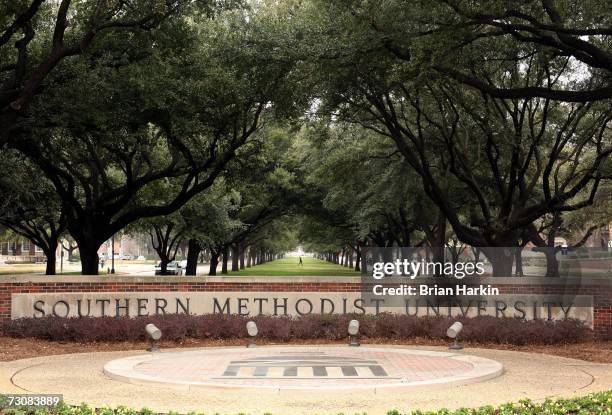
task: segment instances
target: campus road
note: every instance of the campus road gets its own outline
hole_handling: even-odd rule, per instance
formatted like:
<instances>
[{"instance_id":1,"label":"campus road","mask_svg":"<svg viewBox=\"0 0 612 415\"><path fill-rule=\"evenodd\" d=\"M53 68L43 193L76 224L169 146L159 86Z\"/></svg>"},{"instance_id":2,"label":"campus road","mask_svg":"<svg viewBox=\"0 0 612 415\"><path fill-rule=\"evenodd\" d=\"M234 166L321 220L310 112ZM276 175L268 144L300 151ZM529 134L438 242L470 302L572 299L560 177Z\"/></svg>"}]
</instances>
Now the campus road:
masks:
<instances>
[{"instance_id":1,"label":"campus road","mask_svg":"<svg viewBox=\"0 0 612 415\"><path fill-rule=\"evenodd\" d=\"M149 276L154 275L155 262L149 260L145 263L137 261L129 261L115 260L115 273L119 275ZM0 264L0 275L15 274L44 274L45 264ZM65 273L66 274L76 274L80 272L81 266L79 262L71 262L73 263L64 262L62 267L58 260L57 270L57 274ZM197 275L206 275L209 270L209 263L198 264ZM111 262L107 261L99 271L101 275L107 274L110 270Z\"/></svg>"}]
</instances>

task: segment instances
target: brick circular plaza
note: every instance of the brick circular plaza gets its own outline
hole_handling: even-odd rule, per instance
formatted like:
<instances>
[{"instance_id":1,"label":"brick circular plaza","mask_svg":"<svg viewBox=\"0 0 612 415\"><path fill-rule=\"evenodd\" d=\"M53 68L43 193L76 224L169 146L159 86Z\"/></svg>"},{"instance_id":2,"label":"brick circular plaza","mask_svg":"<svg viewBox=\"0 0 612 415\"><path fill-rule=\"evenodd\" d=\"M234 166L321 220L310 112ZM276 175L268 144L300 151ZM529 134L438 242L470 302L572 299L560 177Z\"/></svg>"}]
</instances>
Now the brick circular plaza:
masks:
<instances>
[{"instance_id":1,"label":"brick circular plaza","mask_svg":"<svg viewBox=\"0 0 612 415\"><path fill-rule=\"evenodd\" d=\"M503 371L503 366L497 361L467 354L422 350L337 346L310 346L306 347L276 347L215 349L144 354L110 361L104 367L104 373L113 379L134 384L152 384L184 389L191 389L211 387L244 388L304 389L351 389L430 386L437 385L454 385L478 382L499 376Z\"/></svg>"},{"instance_id":2,"label":"brick circular plaza","mask_svg":"<svg viewBox=\"0 0 612 415\"><path fill-rule=\"evenodd\" d=\"M383 356L390 356L397 351L408 351L407 356L471 356L502 363L503 375L480 382L425 384L419 388L413 383L404 389L400 387L327 387L290 389L266 387L204 386L191 383L179 384L153 380L142 382L127 378L122 381L115 375L107 375L103 369L111 362L120 362L133 357L141 361L145 357L186 356L190 366L195 367L199 364L196 359L189 360L189 356L203 356L199 351L210 352L221 351L229 356L233 352L259 353L284 350L291 353L325 351L327 355L338 356L338 349L352 351L347 345L263 347L251 350L239 347L188 349L167 349L158 354L147 354L143 351L116 351L43 356L0 363L0 390L4 393L45 393L62 394L66 402L72 405L78 405L84 402L96 407L116 407L121 405L133 408L149 407L156 412L203 413L235 414L239 412L258 414L264 413L306 415L319 414L358 413L366 412L370 415L384 415L395 408L408 413L412 410L431 410L501 404L522 399L542 400L548 397L569 397L612 389L612 364L595 363L535 353L469 348L451 354L446 347L429 346L425 349L418 346L384 345L368 345L358 349L377 351ZM389 376L393 375L392 365L385 360L377 359ZM326 366L327 375L342 374L342 369L333 369ZM268 369L267 376L274 372ZM430 354L434 350L441 354ZM296 375L304 373L298 369ZM355 368L358 373L363 369Z\"/></svg>"}]
</instances>

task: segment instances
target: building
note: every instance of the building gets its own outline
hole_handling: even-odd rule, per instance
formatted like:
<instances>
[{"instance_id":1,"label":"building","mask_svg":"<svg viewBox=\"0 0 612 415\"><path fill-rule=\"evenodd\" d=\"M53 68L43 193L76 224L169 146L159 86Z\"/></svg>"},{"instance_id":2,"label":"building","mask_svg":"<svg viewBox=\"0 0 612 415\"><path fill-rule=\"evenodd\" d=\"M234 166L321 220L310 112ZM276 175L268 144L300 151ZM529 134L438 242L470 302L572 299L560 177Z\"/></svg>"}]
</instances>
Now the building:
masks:
<instances>
[{"instance_id":1,"label":"building","mask_svg":"<svg viewBox=\"0 0 612 415\"><path fill-rule=\"evenodd\" d=\"M14 262L23 263L46 262L46 256L41 248L35 245L28 240L24 238L22 239L17 239L10 241L0 241L0 262Z\"/></svg>"}]
</instances>

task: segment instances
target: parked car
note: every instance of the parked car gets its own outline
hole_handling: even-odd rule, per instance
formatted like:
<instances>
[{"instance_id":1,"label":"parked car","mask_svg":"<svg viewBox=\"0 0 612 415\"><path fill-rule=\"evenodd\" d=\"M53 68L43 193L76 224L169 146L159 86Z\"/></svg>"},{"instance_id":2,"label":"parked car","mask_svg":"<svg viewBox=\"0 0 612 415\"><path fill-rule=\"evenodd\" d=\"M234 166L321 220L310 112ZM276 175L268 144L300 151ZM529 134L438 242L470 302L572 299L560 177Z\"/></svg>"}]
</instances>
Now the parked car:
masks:
<instances>
[{"instance_id":1,"label":"parked car","mask_svg":"<svg viewBox=\"0 0 612 415\"><path fill-rule=\"evenodd\" d=\"M140 254L137 258L137 260L146 260L145 256L141 255Z\"/></svg>"},{"instance_id":2,"label":"parked car","mask_svg":"<svg viewBox=\"0 0 612 415\"><path fill-rule=\"evenodd\" d=\"M165 275L181 275L182 271L179 265L179 261L170 261L167 266L167 274ZM161 262L158 262L156 266L155 267L155 275L162 275L161 272Z\"/></svg>"},{"instance_id":3,"label":"parked car","mask_svg":"<svg viewBox=\"0 0 612 415\"><path fill-rule=\"evenodd\" d=\"M134 256L130 254L124 254L121 259L124 260L133 260L134 258Z\"/></svg>"}]
</instances>

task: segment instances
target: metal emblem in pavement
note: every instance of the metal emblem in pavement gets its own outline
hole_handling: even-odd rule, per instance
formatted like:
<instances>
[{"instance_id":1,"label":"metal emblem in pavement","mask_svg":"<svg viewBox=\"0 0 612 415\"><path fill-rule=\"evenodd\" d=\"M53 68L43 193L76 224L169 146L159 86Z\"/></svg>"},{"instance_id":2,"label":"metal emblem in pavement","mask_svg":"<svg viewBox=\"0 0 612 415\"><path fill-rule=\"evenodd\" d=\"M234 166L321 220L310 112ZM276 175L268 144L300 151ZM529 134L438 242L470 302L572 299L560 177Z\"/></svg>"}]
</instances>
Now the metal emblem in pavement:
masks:
<instances>
[{"instance_id":1,"label":"metal emblem in pavement","mask_svg":"<svg viewBox=\"0 0 612 415\"><path fill-rule=\"evenodd\" d=\"M282 354L271 356L261 356L239 360L231 360L220 378L250 378L264 378L268 379L281 378L318 378L334 379L356 377L361 379L374 378L383 378L392 379L382 365L376 360L369 360L351 357L328 355L324 353L302 353L298 354Z\"/></svg>"}]
</instances>

